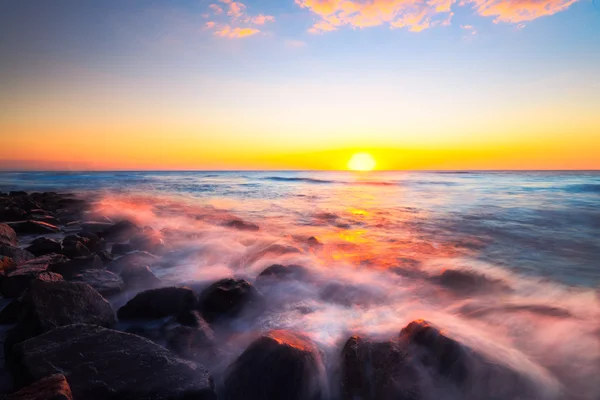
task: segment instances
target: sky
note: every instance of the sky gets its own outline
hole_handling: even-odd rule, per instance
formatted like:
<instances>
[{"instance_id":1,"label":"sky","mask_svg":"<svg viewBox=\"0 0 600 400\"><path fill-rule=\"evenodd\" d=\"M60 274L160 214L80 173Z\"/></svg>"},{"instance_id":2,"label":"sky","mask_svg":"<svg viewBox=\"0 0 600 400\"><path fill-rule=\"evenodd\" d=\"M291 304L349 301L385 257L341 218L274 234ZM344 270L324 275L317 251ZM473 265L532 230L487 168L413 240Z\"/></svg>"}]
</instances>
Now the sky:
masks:
<instances>
[{"instance_id":1,"label":"sky","mask_svg":"<svg viewBox=\"0 0 600 400\"><path fill-rule=\"evenodd\" d=\"M0 169L116 170L161 169L345 169L352 153L371 153L379 169L600 169L600 3L587 0L109 0L0 0Z\"/></svg>"}]
</instances>

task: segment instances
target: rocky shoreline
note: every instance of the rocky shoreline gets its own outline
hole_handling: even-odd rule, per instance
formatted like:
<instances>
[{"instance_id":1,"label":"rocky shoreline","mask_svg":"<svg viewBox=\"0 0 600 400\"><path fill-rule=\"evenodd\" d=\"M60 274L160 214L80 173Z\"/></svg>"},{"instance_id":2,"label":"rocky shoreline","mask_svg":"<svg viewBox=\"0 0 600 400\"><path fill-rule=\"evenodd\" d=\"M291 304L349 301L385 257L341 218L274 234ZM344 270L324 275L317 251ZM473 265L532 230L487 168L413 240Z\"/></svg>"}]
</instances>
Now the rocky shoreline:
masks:
<instances>
[{"instance_id":1,"label":"rocky shoreline","mask_svg":"<svg viewBox=\"0 0 600 400\"><path fill-rule=\"evenodd\" d=\"M13 386L1 399L232 399L430 399L427 388L434 384L448 389L449 398L485 399L537 398L534 386L526 377L502 365L488 362L485 356L459 342L430 322L418 320L398 329L398 335L386 341L378 341L356 335L349 337L333 361L303 332L272 330L257 334L246 348L225 368L218 367L223 339L219 337L223 321L240 321L257 318L266 308L264 294L248 280L226 277L198 291L192 288L166 285L151 269L169 252L168 234L124 220L116 221L90 210L86 201L72 194L11 192L0 194L0 291L6 305L0 312L0 323L8 328L4 340L5 371L10 373ZM273 265L262 272L255 280L302 280L309 273L300 265ZM258 231L259 226L236 220L225 225L231 229ZM115 309L107 299L129 292L126 303ZM319 246L317 238L308 238L309 246Z\"/></svg>"}]
</instances>

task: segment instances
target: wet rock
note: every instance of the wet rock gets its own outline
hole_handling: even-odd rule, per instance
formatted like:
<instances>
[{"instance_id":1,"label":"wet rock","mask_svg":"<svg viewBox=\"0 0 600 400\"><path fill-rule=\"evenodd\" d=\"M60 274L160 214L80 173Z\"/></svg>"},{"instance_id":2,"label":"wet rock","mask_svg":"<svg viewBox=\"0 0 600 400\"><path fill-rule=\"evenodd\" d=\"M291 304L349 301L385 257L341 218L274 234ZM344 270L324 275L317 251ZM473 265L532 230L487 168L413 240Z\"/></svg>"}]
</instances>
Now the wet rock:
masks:
<instances>
[{"instance_id":1,"label":"wet rock","mask_svg":"<svg viewBox=\"0 0 600 400\"><path fill-rule=\"evenodd\" d=\"M37 257L48 254L57 253L61 253L62 249L61 243L53 239L42 237L34 240L31 244L25 249Z\"/></svg>"},{"instance_id":2,"label":"wet rock","mask_svg":"<svg viewBox=\"0 0 600 400\"><path fill-rule=\"evenodd\" d=\"M90 240L82 237L78 235L69 235L63 238L62 245L63 248L62 253L71 258L86 257L91 255L92 251L88 248L88 244L90 244Z\"/></svg>"},{"instance_id":3,"label":"wet rock","mask_svg":"<svg viewBox=\"0 0 600 400\"><path fill-rule=\"evenodd\" d=\"M279 264L275 264L270 266L264 270L258 275L257 280L266 278L277 279L286 279L301 280L307 277L308 273L307 269L302 266L296 265L290 265L286 266Z\"/></svg>"},{"instance_id":4,"label":"wet rock","mask_svg":"<svg viewBox=\"0 0 600 400\"><path fill-rule=\"evenodd\" d=\"M25 197L29 194L27 192L23 191L9 191L8 196L11 197Z\"/></svg>"},{"instance_id":5,"label":"wet rock","mask_svg":"<svg viewBox=\"0 0 600 400\"><path fill-rule=\"evenodd\" d=\"M307 243L309 246L310 247L319 247L324 245L316 238L317 237L312 236L307 239Z\"/></svg>"},{"instance_id":6,"label":"wet rock","mask_svg":"<svg viewBox=\"0 0 600 400\"><path fill-rule=\"evenodd\" d=\"M14 260L18 264L23 263L36 257L33 254L26 250L21 249L17 247L4 244L0 244L0 255L3 256L8 257Z\"/></svg>"},{"instance_id":7,"label":"wet rock","mask_svg":"<svg viewBox=\"0 0 600 400\"><path fill-rule=\"evenodd\" d=\"M96 234L100 233L114 225L110 222L91 221L89 222L85 222L80 224L81 229L85 232L88 232Z\"/></svg>"},{"instance_id":8,"label":"wet rock","mask_svg":"<svg viewBox=\"0 0 600 400\"><path fill-rule=\"evenodd\" d=\"M258 231L260 230L259 226L253 223L247 222L240 220L233 220L224 224L224 226L235 229L245 231Z\"/></svg>"},{"instance_id":9,"label":"wet rock","mask_svg":"<svg viewBox=\"0 0 600 400\"><path fill-rule=\"evenodd\" d=\"M187 310L180 313L176 316L176 322L182 325L191 327L196 328L205 328L206 322L197 311L193 310Z\"/></svg>"},{"instance_id":10,"label":"wet rock","mask_svg":"<svg viewBox=\"0 0 600 400\"><path fill-rule=\"evenodd\" d=\"M328 389L326 385L324 367L321 355L314 344L307 338L301 335L287 331L272 331L256 340L228 367L224 383L224 400L255 400L270 399L313 400L328 398Z\"/></svg>"},{"instance_id":11,"label":"wet rock","mask_svg":"<svg viewBox=\"0 0 600 400\"><path fill-rule=\"evenodd\" d=\"M126 266L151 266L158 263L161 259L156 256L146 252L133 252L125 255L112 262L107 265L107 269L112 272L117 273L121 273Z\"/></svg>"},{"instance_id":12,"label":"wet rock","mask_svg":"<svg viewBox=\"0 0 600 400\"><path fill-rule=\"evenodd\" d=\"M139 293L124 306L118 310L118 315L119 319L156 319L168 316L174 316L186 311L194 309L197 305L197 298L195 294L191 289L184 287L164 287L166 288L152 289Z\"/></svg>"},{"instance_id":13,"label":"wet rock","mask_svg":"<svg viewBox=\"0 0 600 400\"><path fill-rule=\"evenodd\" d=\"M87 284L104 296L110 296L119 293L124 289L125 285L122 278L111 272L101 269L89 269L77 274L69 280L73 282L81 282Z\"/></svg>"},{"instance_id":14,"label":"wet rock","mask_svg":"<svg viewBox=\"0 0 600 400\"><path fill-rule=\"evenodd\" d=\"M54 374L41 379L34 383L14 393L0 398L3 400L73 400L73 398L70 387L64 375L60 374Z\"/></svg>"},{"instance_id":15,"label":"wet rock","mask_svg":"<svg viewBox=\"0 0 600 400\"><path fill-rule=\"evenodd\" d=\"M148 266L134 265L126 265L121 272L120 276L123 280L125 284L128 288L153 288L161 286L162 283L160 279L155 276Z\"/></svg>"},{"instance_id":16,"label":"wet rock","mask_svg":"<svg viewBox=\"0 0 600 400\"><path fill-rule=\"evenodd\" d=\"M17 234L16 233L9 225L0 223L0 244L4 244L10 246L17 246L18 244Z\"/></svg>"},{"instance_id":17,"label":"wet rock","mask_svg":"<svg viewBox=\"0 0 600 400\"><path fill-rule=\"evenodd\" d=\"M94 233L84 231L77 233L77 236L85 240L84 244L93 252L97 252L105 250L106 246L105 240Z\"/></svg>"},{"instance_id":18,"label":"wet rock","mask_svg":"<svg viewBox=\"0 0 600 400\"><path fill-rule=\"evenodd\" d=\"M440 275L432 277L432 281L453 291L458 294L467 295L478 293L493 294L509 291L510 287L505 283L503 281L485 276L472 271L462 270L454 270L448 269L443 271Z\"/></svg>"},{"instance_id":19,"label":"wet rock","mask_svg":"<svg viewBox=\"0 0 600 400\"><path fill-rule=\"evenodd\" d=\"M109 227L102 232L102 237L109 241L116 242L121 242L129 240L132 237L140 233L141 229L137 225L130 221L125 220L117 223Z\"/></svg>"},{"instance_id":20,"label":"wet rock","mask_svg":"<svg viewBox=\"0 0 600 400\"><path fill-rule=\"evenodd\" d=\"M419 390L415 383L418 377L415 370L409 365L409 356L404 345L396 341L372 342L357 336L352 336L343 347L341 358L342 392L342 398L346 400L360 399L365 400L405 400L420 399Z\"/></svg>"},{"instance_id":21,"label":"wet rock","mask_svg":"<svg viewBox=\"0 0 600 400\"><path fill-rule=\"evenodd\" d=\"M7 273L0 283L0 291L5 298L13 298L21 296L30 286L34 280L53 281L60 281L64 279L61 275L47 271L47 265L41 264L39 265L21 266Z\"/></svg>"},{"instance_id":22,"label":"wet rock","mask_svg":"<svg viewBox=\"0 0 600 400\"><path fill-rule=\"evenodd\" d=\"M104 267L103 263L97 255L93 255L88 257L81 257L70 260L51 264L48 268L50 271L58 273L64 276L65 279L69 279L78 274L86 270L95 269L103 269Z\"/></svg>"},{"instance_id":23,"label":"wet rock","mask_svg":"<svg viewBox=\"0 0 600 400\"><path fill-rule=\"evenodd\" d=\"M162 347L138 336L90 325L77 324L59 328L17 345L15 351L17 355L15 369L34 380L59 372L63 373L67 376L75 399L95 400L116 399L159 399L182 400L186 399L211 400L216 399L213 381L207 370L195 363L184 361Z\"/></svg>"},{"instance_id":24,"label":"wet rock","mask_svg":"<svg viewBox=\"0 0 600 400\"><path fill-rule=\"evenodd\" d=\"M24 312L24 308L23 304L19 299L15 299L3 308L0 312L0 324L4 325L17 323L20 318Z\"/></svg>"},{"instance_id":25,"label":"wet rock","mask_svg":"<svg viewBox=\"0 0 600 400\"><path fill-rule=\"evenodd\" d=\"M106 266L115 260L114 256L109 252L105 250L103 250L95 253L100 259L105 266Z\"/></svg>"},{"instance_id":26,"label":"wet rock","mask_svg":"<svg viewBox=\"0 0 600 400\"><path fill-rule=\"evenodd\" d=\"M320 296L322 300L348 307L355 305L370 305L384 303L386 299L386 294L378 291L377 288L368 286L344 284L334 282L327 285L323 288Z\"/></svg>"},{"instance_id":27,"label":"wet rock","mask_svg":"<svg viewBox=\"0 0 600 400\"><path fill-rule=\"evenodd\" d=\"M213 322L219 319L226 318L235 318L245 312L253 314L260 312L263 306L263 296L255 287L245 280L241 279L226 278L212 284L201 293L198 303L198 309L207 322Z\"/></svg>"},{"instance_id":28,"label":"wet rock","mask_svg":"<svg viewBox=\"0 0 600 400\"><path fill-rule=\"evenodd\" d=\"M21 221L27 218L27 212L21 208L15 207L5 207L0 210L0 221L8 222Z\"/></svg>"},{"instance_id":29,"label":"wet rock","mask_svg":"<svg viewBox=\"0 0 600 400\"><path fill-rule=\"evenodd\" d=\"M42 234L55 233L60 232L60 228L54 225L45 222L32 220L28 220L26 221L12 222L8 225L19 235L38 234Z\"/></svg>"},{"instance_id":30,"label":"wet rock","mask_svg":"<svg viewBox=\"0 0 600 400\"><path fill-rule=\"evenodd\" d=\"M111 252L116 255L122 255L130 252L134 250L134 247L130 244L125 244L115 243L117 244L113 244Z\"/></svg>"},{"instance_id":31,"label":"wet rock","mask_svg":"<svg viewBox=\"0 0 600 400\"><path fill-rule=\"evenodd\" d=\"M17 266L16 262L10 257L4 256L5 255L0 255L0 277L4 276L9 271L16 268Z\"/></svg>"},{"instance_id":32,"label":"wet rock","mask_svg":"<svg viewBox=\"0 0 600 400\"><path fill-rule=\"evenodd\" d=\"M167 348L181 357L188 359L195 360L208 357L211 355L214 338L214 333L207 323L203 322L202 324L196 327L184 326L178 326L168 332Z\"/></svg>"},{"instance_id":33,"label":"wet rock","mask_svg":"<svg viewBox=\"0 0 600 400\"><path fill-rule=\"evenodd\" d=\"M164 241L160 237L151 227L146 227L143 229L143 233L131 238L129 242L134 249L143 251L147 251L153 254L158 254L160 255L166 253L166 247Z\"/></svg>"}]
</instances>

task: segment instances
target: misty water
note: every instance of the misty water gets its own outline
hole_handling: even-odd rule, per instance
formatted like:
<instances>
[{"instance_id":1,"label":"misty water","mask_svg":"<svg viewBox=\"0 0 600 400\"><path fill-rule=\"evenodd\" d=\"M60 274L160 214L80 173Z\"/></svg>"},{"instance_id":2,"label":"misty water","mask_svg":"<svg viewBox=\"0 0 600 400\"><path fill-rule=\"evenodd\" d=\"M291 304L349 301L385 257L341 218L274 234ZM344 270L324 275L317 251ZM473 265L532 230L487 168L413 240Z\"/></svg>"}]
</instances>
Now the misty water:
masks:
<instances>
[{"instance_id":1,"label":"misty water","mask_svg":"<svg viewBox=\"0 0 600 400\"><path fill-rule=\"evenodd\" d=\"M258 333L273 329L289 329L307 334L325 354L328 375L333 383L343 343L354 333L383 340L394 336L411 321L421 318L433 322L449 335L486 356L488 360L520 373L535 389L524 394L515 389L512 398L597 400L600 395L600 200L600 173L587 172L284 172L121 172L59 173L17 172L0 174L0 190L70 191L91 199L94 205L89 218L126 218L161 232L170 251L151 269L168 284L183 284L200 289L220 278L236 276L256 284L267 300L267 311L257 319L239 319L216 332L224 353L207 367L218 376ZM257 275L271 264L302 265L310 271L310 278L301 281L256 282ZM260 226L260 231L235 230L223 225L234 218ZM427 398L446 399L457 398L447 388L433 385ZM117 308L135 293L127 293L110 299ZM496 382L483 392L495 400L494 389L510 382ZM307 241L315 236L322 246ZM331 394L335 397L335 384L331 383Z\"/></svg>"}]
</instances>

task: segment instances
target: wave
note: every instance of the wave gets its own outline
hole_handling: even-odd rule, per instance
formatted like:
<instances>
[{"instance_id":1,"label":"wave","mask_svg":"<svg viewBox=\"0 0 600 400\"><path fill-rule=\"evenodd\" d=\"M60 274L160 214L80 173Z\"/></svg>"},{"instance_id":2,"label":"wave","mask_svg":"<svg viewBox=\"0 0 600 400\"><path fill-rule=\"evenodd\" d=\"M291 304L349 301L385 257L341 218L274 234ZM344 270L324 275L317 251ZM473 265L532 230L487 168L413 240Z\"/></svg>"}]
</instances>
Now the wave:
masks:
<instances>
[{"instance_id":1,"label":"wave","mask_svg":"<svg viewBox=\"0 0 600 400\"><path fill-rule=\"evenodd\" d=\"M600 194L600 184L595 184L589 183L591 184L575 184L567 186L566 190L570 192L583 193L596 193Z\"/></svg>"},{"instance_id":2,"label":"wave","mask_svg":"<svg viewBox=\"0 0 600 400\"><path fill-rule=\"evenodd\" d=\"M299 182L320 183L344 183L344 182L328 180L315 179L311 178L289 177L283 177L274 176L270 177L262 178L265 180L275 181L292 182Z\"/></svg>"}]
</instances>

